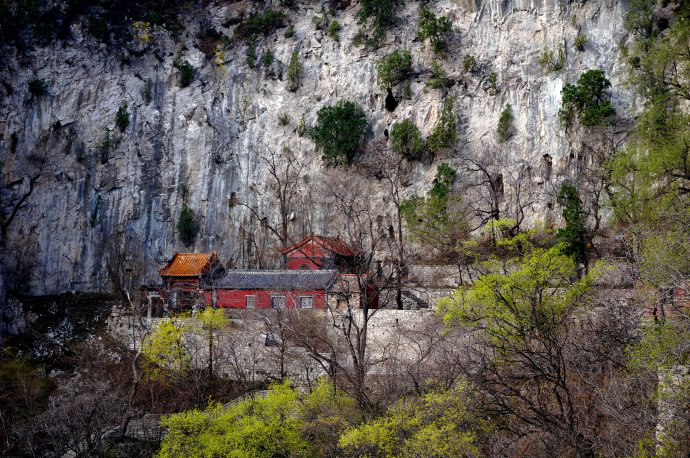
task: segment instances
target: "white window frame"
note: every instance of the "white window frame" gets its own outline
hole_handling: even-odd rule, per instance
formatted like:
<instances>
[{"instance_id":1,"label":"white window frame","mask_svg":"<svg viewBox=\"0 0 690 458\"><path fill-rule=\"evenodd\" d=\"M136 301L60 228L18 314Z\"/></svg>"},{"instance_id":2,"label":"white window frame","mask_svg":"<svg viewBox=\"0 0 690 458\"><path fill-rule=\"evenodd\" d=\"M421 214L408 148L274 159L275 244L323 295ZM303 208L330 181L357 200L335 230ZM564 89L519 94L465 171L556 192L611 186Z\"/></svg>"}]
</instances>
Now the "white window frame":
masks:
<instances>
[{"instance_id":1,"label":"white window frame","mask_svg":"<svg viewBox=\"0 0 690 458\"><path fill-rule=\"evenodd\" d=\"M314 296L312 295L305 295L299 297L299 304L300 308L307 309L315 308L314 307ZM309 306L304 306L303 300L309 300Z\"/></svg>"},{"instance_id":2,"label":"white window frame","mask_svg":"<svg viewBox=\"0 0 690 458\"><path fill-rule=\"evenodd\" d=\"M286 299L284 295L274 295L270 297L270 304L271 308L274 308L285 309L285 301ZM279 306L274 306L274 300L277 300L275 299L279 299L281 303Z\"/></svg>"},{"instance_id":3,"label":"white window frame","mask_svg":"<svg viewBox=\"0 0 690 458\"><path fill-rule=\"evenodd\" d=\"M245 308L248 309L252 310L256 308L256 295L246 295L245 298ZM251 302L251 307L250 305Z\"/></svg>"}]
</instances>

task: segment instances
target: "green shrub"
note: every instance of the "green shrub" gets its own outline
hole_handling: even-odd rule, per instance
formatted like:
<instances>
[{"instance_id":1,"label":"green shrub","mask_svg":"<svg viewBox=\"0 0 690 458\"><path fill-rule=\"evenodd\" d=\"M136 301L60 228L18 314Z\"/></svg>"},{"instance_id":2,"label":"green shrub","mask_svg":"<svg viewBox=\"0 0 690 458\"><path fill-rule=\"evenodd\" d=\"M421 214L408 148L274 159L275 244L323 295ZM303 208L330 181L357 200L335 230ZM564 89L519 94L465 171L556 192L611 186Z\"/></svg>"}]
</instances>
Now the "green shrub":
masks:
<instances>
[{"instance_id":1,"label":"green shrub","mask_svg":"<svg viewBox=\"0 0 690 458\"><path fill-rule=\"evenodd\" d=\"M615 111L611 103L608 88L612 85L601 70L589 70L581 74L577 84L566 84L562 90L562 107L559 112L559 116L563 125L568 128L576 117L580 124L585 127L603 126L609 123L611 118L615 116Z\"/></svg>"},{"instance_id":2,"label":"green shrub","mask_svg":"<svg viewBox=\"0 0 690 458\"><path fill-rule=\"evenodd\" d=\"M254 43L250 42L247 46L246 57L249 68L254 68L256 63L256 48Z\"/></svg>"},{"instance_id":3,"label":"green shrub","mask_svg":"<svg viewBox=\"0 0 690 458\"><path fill-rule=\"evenodd\" d=\"M281 126L286 126L290 123L290 119L289 115L285 113L281 113L278 118L279 124Z\"/></svg>"},{"instance_id":4,"label":"green shrub","mask_svg":"<svg viewBox=\"0 0 690 458\"><path fill-rule=\"evenodd\" d=\"M427 86L435 89L439 89L447 85L447 73L445 69L438 62L434 61L431 65L431 77L427 82Z\"/></svg>"},{"instance_id":5,"label":"green shrub","mask_svg":"<svg viewBox=\"0 0 690 458\"><path fill-rule=\"evenodd\" d=\"M30 80L28 84L29 91L33 96L38 97L42 97L48 93L48 87L44 80L35 78Z\"/></svg>"},{"instance_id":6,"label":"green shrub","mask_svg":"<svg viewBox=\"0 0 690 458\"><path fill-rule=\"evenodd\" d=\"M388 89L407 79L410 75L412 70L412 57L410 51L397 49L389 55L381 58L376 65L377 75L379 84L382 89Z\"/></svg>"},{"instance_id":7,"label":"green shrub","mask_svg":"<svg viewBox=\"0 0 690 458\"><path fill-rule=\"evenodd\" d=\"M98 149L100 153L100 160L102 164L106 164L109 159L110 153L117 147L118 143L117 139L111 137L110 135L111 129L105 127L105 135Z\"/></svg>"},{"instance_id":8,"label":"green shrub","mask_svg":"<svg viewBox=\"0 0 690 458\"><path fill-rule=\"evenodd\" d=\"M190 246L195 240L198 230L198 224L195 218L194 212L184 203L178 220L177 228L181 240L186 246Z\"/></svg>"},{"instance_id":9,"label":"green shrub","mask_svg":"<svg viewBox=\"0 0 690 458\"><path fill-rule=\"evenodd\" d=\"M293 92L297 91L299 87L299 81L301 76L302 70L302 66L299 60L299 56L298 51L293 51L291 55L290 61L288 65L287 72L287 85L286 87L288 91Z\"/></svg>"},{"instance_id":10,"label":"green shrub","mask_svg":"<svg viewBox=\"0 0 690 458\"><path fill-rule=\"evenodd\" d=\"M501 113L499 119L497 129L497 133L499 137L500 141L506 141L510 139L513 135L513 119L514 119L511 106L508 104Z\"/></svg>"},{"instance_id":11,"label":"green shrub","mask_svg":"<svg viewBox=\"0 0 690 458\"><path fill-rule=\"evenodd\" d=\"M353 101L342 100L334 105L321 108L317 114L317 121L315 126L310 129L310 135L314 142L323 152L322 159L327 167L342 165L350 165L359 147L368 126L366 117L362 109Z\"/></svg>"},{"instance_id":12,"label":"green shrub","mask_svg":"<svg viewBox=\"0 0 690 458\"><path fill-rule=\"evenodd\" d=\"M406 119L397 123L392 127L390 136L392 149L395 152L402 155L408 159L417 159L424 151L425 147L425 143L419 130L415 123L410 119Z\"/></svg>"},{"instance_id":13,"label":"green shrub","mask_svg":"<svg viewBox=\"0 0 690 458\"><path fill-rule=\"evenodd\" d=\"M398 4L398 0L359 0L360 9L357 15L360 24L372 23L373 29L372 33L366 34L361 31L360 41L372 47L378 47L387 29L397 22L396 12Z\"/></svg>"},{"instance_id":14,"label":"green shrub","mask_svg":"<svg viewBox=\"0 0 690 458\"><path fill-rule=\"evenodd\" d=\"M267 49L262 56L261 60L261 64L265 67L267 68L271 66L273 62L273 54L271 50Z\"/></svg>"},{"instance_id":15,"label":"green shrub","mask_svg":"<svg viewBox=\"0 0 690 458\"><path fill-rule=\"evenodd\" d=\"M287 29L284 36L286 37L284 38L290 38L294 36L294 26L295 25L291 24L287 27Z\"/></svg>"},{"instance_id":16,"label":"green shrub","mask_svg":"<svg viewBox=\"0 0 690 458\"><path fill-rule=\"evenodd\" d=\"M490 72L487 77L488 91L490 95L496 95L498 92L497 78L497 74L494 72Z\"/></svg>"},{"instance_id":17,"label":"green shrub","mask_svg":"<svg viewBox=\"0 0 690 458\"><path fill-rule=\"evenodd\" d=\"M451 22L449 18L444 16L436 17L428 8L424 3L420 10L420 17L418 27L418 36L422 41L429 39L431 43L434 53L441 54L446 48L446 38L451 30Z\"/></svg>"},{"instance_id":18,"label":"green shrub","mask_svg":"<svg viewBox=\"0 0 690 458\"><path fill-rule=\"evenodd\" d=\"M557 231L557 237L565 246L564 253L572 257L577 263L586 263L587 257L587 231L585 225L585 214L582 208L582 202L579 196L578 190L571 184L564 182L561 187L557 196L557 203L563 208L562 213L567 226Z\"/></svg>"},{"instance_id":19,"label":"green shrub","mask_svg":"<svg viewBox=\"0 0 690 458\"><path fill-rule=\"evenodd\" d=\"M250 40L255 36L258 35L268 36L283 25L284 14L280 11L270 9L266 9L260 13L256 14L251 17L243 24L238 27L238 34Z\"/></svg>"},{"instance_id":20,"label":"green shrub","mask_svg":"<svg viewBox=\"0 0 690 458\"><path fill-rule=\"evenodd\" d=\"M337 20L333 20L328 27L327 32L330 38L336 41L340 40L338 35L340 30L341 30L341 26Z\"/></svg>"},{"instance_id":21,"label":"green shrub","mask_svg":"<svg viewBox=\"0 0 690 458\"><path fill-rule=\"evenodd\" d=\"M122 131L126 130L129 125L129 120L130 116L128 110L128 105L129 104L125 103L119 107L116 113L116 117L115 122L117 127Z\"/></svg>"},{"instance_id":22,"label":"green shrub","mask_svg":"<svg viewBox=\"0 0 690 458\"><path fill-rule=\"evenodd\" d=\"M402 97L407 100L411 100L413 95L412 92L411 82L407 81L403 89Z\"/></svg>"},{"instance_id":23,"label":"green shrub","mask_svg":"<svg viewBox=\"0 0 690 458\"><path fill-rule=\"evenodd\" d=\"M195 70L193 66L189 62L185 60L183 61L179 55L175 58L174 66L179 70L179 79L180 87L186 87L190 85L194 78Z\"/></svg>"},{"instance_id":24,"label":"green shrub","mask_svg":"<svg viewBox=\"0 0 690 458\"><path fill-rule=\"evenodd\" d=\"M574 43L575 49L581 52L585 50L585 47L588 41L587 35L580 33L576 36Z\"/></svg>"},{"instance_id":25,"label":"green shrub","mask_svg":"<svg viewBox=\"0 0 690 458\"><path fill-rule=\"evenodd\" d=\"M457 140L456 121L456 116L454 110L454 97L449 97L444 100L442 109L436 125L427 139L426 144L428 150L435 153L444 149L451 148Z\"/></svg>"},{"instance_id":26,"label":"green shrub","mask_svg":"<svg viewBox=\"0 0 690 458\"><path fill-rule=\"evenodd\" d=\"M476 60L474 56L470 55L466 55L463 59L463 73L467 73L472 71L474 68L476 64Z\"/></svg>"},{"instance_id":27,"label":"green shrub","mask_svg":"<svg viewBox=\"0 0 690 458\"><path fill-rule=\"evenodd\" d=\"M544 49L541 57L539 62L541 67L548 73L549 72L559 71L564 68L565 60L565 54L564 50L561 45L558 50L558 58L556 59L553 51L546 47Z\"/></svg>"},{"instance_id":28,"label":"green shrub","mask_svg":"<svg viewBox=\"0 0 690 458\"><path fill-rule=\"evenodd\" d=\"M301 137L305 134L307 129L305 115L303 112L297 125L296 128L296 133L297 133L299 137Z\"/></svg>"},{"instance_id":29,"label":"green shrub","mask_svg":"<svg viewBox=\"0 0 690 458\"><path fill-rule=\"evenodd\" d=\"M275 73L274 72L273 65L274 57L272 52L269 48L264 53L261 58L261 65L264 67L266 76L269 77L273 77Z\"/></svg>"},{"instance_id":30,"label":"green shrub","mask_svg":"<svg viewBox=\"0 0 690 458\"><path fill-rule=\"evenodd\" d=\"M624 25L627 30L644 38L651 36L654 24L654 13L658 2L655 0L631 0L628 10L624 18Z\"/></svg>"}]
</instances>

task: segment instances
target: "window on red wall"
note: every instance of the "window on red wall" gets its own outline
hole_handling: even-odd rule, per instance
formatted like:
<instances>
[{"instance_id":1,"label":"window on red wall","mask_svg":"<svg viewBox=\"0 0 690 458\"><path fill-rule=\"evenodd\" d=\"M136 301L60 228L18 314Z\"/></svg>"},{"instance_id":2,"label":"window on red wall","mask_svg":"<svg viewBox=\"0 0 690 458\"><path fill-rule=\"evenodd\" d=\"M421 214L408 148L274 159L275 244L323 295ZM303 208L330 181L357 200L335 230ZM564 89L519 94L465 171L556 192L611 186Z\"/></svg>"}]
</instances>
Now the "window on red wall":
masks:
<instances>
[{"instance_id":1,"label":"window on red wall","mask_svg":"<svg viewBox=\"0 0 690 458\"><path fill-rule=\"evenodd\" d=\"M256 300L256 296L252 295L248 295L247 297L246 295L246 308L249 309L253 309L255 308Z\"/></svg>"},{"instance_id":2,"label":"window on red wall","mask_svg":"<svg viewBox=\"0 0 690 458\"><path fill-rule=\"evenodd\" d=\"M274 308L285 308L285 297L283 296L272 296L271 299L271 307Z\"/></svg>"},{"instance_id":3,"label":"window on red wall","mask_svg":"<svg viewBox=\"0 0 690 458\"><path fill-rule=\"evenodd\" d=\"M300 308L313 308L313 296L300 296Z\"/></svg>"}]
</instances>

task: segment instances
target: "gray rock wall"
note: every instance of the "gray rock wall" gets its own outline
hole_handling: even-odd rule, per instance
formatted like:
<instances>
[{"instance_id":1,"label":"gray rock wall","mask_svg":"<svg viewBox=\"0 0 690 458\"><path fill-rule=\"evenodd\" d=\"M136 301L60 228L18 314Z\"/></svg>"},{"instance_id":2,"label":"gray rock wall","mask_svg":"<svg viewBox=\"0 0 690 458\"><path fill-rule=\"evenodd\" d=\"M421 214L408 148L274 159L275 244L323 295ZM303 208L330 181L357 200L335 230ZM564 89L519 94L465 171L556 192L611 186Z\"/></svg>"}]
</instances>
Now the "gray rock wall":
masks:
<instances>
[{"instance_id":1,"label":"gray rock wall","mask_svg":"<svg viewBox=\"0 0 690 458\"><path fill-rule=\"evenodd\" d=\"M499 150L507 174L523 164L530 166L529 193L535 197L530 213L535 220L552 217L545 182L573 174L578 143L559 126L560 89L587 68L602 68L613 83L612 100L620 113L634 106L631 96L623 90L619 43L627 37L621 24L627 3L613 0L596 2L443 0L433 4L434 11L449 15L455 32L444 65L457 84L443 91L424 88L433 54L416 36L418 2L408 1L400 12L400 25L388 33L383 48L373 51L354 46L357 4L337 13L342 29L338 42L313 27L312 16L321 12L319 4L306 2L288 15L295 28L294 38L284 38L285 28L256 43L259 57L269 47L281 64L283 76L292 50L298 50L305 71L298 92L287 92L284 81L267 77L262 69L248 69L245 44L236 39L222 55L207 57L199 50L198 32L209 27L232 37L234 26L222 26L252 8L252 3L216 4L188 13L185 32L176 43L166 32L156 32L143 44L133 39L130 46L117 52L94 40L79 23L73 27L73 39L31 51L25 56L10 55L1 77L5 84L0 90L0 149L3 159L4 194L19 193L29 185L23 174L35 164L30 158L48 154L51 166L11 227L3 256L10 269L23 272L34 293L109 289L114 260L111 253L139 267L133 269L143 282L158 282L156 269L177 250L217 251L221 259L236 266L255 265L250 234L259 228L246 208L231 205L231 198L255 206L270 218L275 204L269 195L267 172L258 155L288 146L306 161L300 202L295 213L295 231L333 231L339 224L320 200L323 166L311 140L297 135L294 128L304 112L307 124L315 122L317 109L345 97L356 101L365 109L370 125L367 141L381 140L394 122L411 116L426 135L433 129L443 96L455 95L460 139L457 152L480 156ZM402 101L392 114L384 109L385 94L376 86L376 59L397 47L410 49L419 76L412 81L412 99ZM193 247L183 247L175 228L186 188L186 201L199 217L199 235ZM494 135L500 111L509 102L514 109L516 133L512 140L499 146ZM416 164L406 194L425 192L434 176L436 164ZM564 70L546 74L538 63L545 45L556 52L561 44L566 54ZM196 76L190 87L180 88L173 62L178 52L196 68ZM38 99L29 95L26 84L35 76L48 82L50 95ZM115 112L124 101L129 105L130 125L122 134L115 127ZM576 23L588 37L585 53L575 51L573 41L577 33ZM461 74L464 55L474 55L478 68L471 74ZM486 90L488 73L496 72L499 92L493 96ZM389 210L383 190L371 197L385 215ZM115 129L107 136L117 144L107 155L102 151L107 129ZM544 177L544 155L552 159L553 177ZM291 117L288 126L280 126L278 116L284 113Z\"/></svg>"}]
</instances>

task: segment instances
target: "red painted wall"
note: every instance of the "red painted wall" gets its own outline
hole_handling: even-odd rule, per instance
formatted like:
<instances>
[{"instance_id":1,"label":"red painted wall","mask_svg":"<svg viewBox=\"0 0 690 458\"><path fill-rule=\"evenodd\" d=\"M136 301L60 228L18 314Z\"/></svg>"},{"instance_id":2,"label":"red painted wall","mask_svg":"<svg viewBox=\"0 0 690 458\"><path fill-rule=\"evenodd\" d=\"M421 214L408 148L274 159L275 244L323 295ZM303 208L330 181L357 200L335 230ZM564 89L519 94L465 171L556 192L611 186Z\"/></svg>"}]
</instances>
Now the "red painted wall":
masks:
<instances>
[{"instance_id":1,"label":"red painted wall","mask_svg":"<svg viewBox=\"0 0 690 458\"><path fill-rule=\"evenodd\" d=\"M246 308L246 296L255 296L255 309L266 309L270 308L270 300L272 296L285 296L285 308L299 308L299 302L300 296L313 296L313 308L324 308L326 304L326 296L324 291L298 291L276 290L240 290L216 289L217 298L216 307L229 308ZM206 295L207 305L212 305L213 301L213 293L207 290Z\"/></svg>"},{"instance_id":2,"label":"red painted wall","mask_svg":"<svg viewBox=\"0 0 690 458\"><path fill-rule=\"evenodd\" d=\"M315 270L320 269L322 261L321 258L310 258L302 256L300 253L294 252L287 255L287 270L300 270L304 269Z\"/></svg>"}]
</instances>

